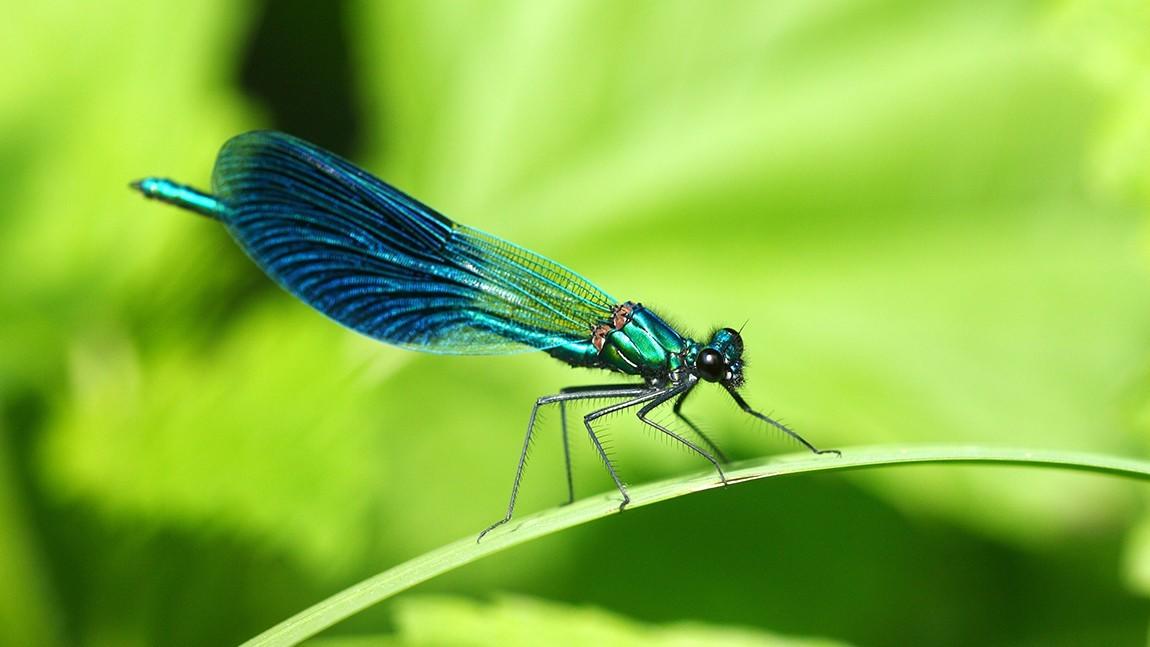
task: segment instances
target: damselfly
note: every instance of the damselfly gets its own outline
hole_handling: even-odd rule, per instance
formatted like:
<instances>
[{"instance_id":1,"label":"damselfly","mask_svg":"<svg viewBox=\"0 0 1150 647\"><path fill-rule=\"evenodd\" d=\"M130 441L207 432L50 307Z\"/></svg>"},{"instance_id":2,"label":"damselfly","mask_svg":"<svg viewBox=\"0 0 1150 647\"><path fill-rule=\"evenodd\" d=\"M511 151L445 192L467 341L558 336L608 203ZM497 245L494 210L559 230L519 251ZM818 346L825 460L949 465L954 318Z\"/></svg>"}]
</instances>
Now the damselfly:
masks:
<instances>
[{"instance_id":1,"label":"damselfly","mask_svg":"<svg viewBox=\"0 0 1150 647\"><path fill-rule=\"evenodd\" d=\"M572 366L603 369L639 378L637 383L571 387L537 399L532 407L505 517L483 531L479 537L512 518L539 408L554 404L560 407L569 501L574 499L565 404L581 400L616 400L583 416L583 427L622 497L621 511L631 500L592 424L610 413L633 409L641 422L677 441L709 462L726 484L722 465L727 459L707 435L681 412L685 400L701 380L719 384L742 410L784 432L813 453L839 453L834 450L820 450L790 428L751 408L738 391L744 380L743 342L739 332L728 327L716 330L705 344L687 337L638 302L617 300L566 267L491 235L454 222L342 158L287 134L260 131L238 135L223 146L214 168L211 194L162 178L146 178L131 185L145 195L222 222L248 255L283 288L339 323L378 340L409 349L443 354L501 354L536 348ZM653 410L672 401L672 411L685 425L689 438L649 417Z\"/></svg>"}]
</instances>

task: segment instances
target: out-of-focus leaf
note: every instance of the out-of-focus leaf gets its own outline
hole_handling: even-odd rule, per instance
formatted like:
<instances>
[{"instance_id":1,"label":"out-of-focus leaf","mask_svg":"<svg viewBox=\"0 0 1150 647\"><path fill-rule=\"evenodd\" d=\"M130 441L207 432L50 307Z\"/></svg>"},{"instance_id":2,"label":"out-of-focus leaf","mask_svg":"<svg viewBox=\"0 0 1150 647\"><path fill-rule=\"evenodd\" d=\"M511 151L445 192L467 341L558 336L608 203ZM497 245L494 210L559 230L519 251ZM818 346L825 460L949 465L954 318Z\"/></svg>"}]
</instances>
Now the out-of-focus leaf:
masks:
<instances>
[{"instance_id":1,"label":"out-of-focus leaf","mask_svg":"<svg viewBox=\"0 0 1150 647\"><path fill-rule=\"evenodd\" d=\"M396 606L397 636L382 638L383 642L361 642L354 639L327 639L308 642L316 647L349 647L368 644L413 647L437 645L455 645L460 647L562 645L592 645L674 647L701 645L728 647L834 646L845 643L823 639L786 637L751 628L723 627L697 622L681 622L664 625L642 623L605 610L589 607L578 607L519 596L504 596L487 603L449 596L420 596L399 601Z\"/></svg>"},{"instance_id":2,"label":"out-of-focus leaf","mask_svg":"<svg viewBox=\"0 0 1150 647\"><path fill-rule=\"evenodd\" d=\"M239 533L293 556L320 573L338 572L363 555L380 482L386 476L378 459L378 426L371 414L373 393L353 371L361 362L343 332L285 297L272 302L226 330L209 352L179 346L141 358L124 339L86 339L72 352L73 398L52 430L44 464L67 497L93 501L110 512L163 523L203 526L217 532Z\"/></svg>"},{"instance_id":3,"label":"out-of-focus leaf","mask_svg":"<svg viewBox=\"0 0 1150 647\"><path fill-rule=\"evenodd\" d=\"M139 644L139 626L150 621L147 609L121 607L98 623L86 622L104 600L121 599L123 579L103 590L89 575L102 567L109 548L93 536L68 537L86 550L82 569L67 569L55 526L73 532L73 524L57 523L61 466L41 472L33 455L48 421L70 400L68 353L95 338L111 339L132 354L143 337L134 317L149 321L146 329L172 331L185 324L163 316L173 303L185 303L211 271L197 275L173 251L194 249L200 242L189 219L153 217L154 211L128 192L125 183L147 172L187 174L190 180L204 180L215 144L245 122L229 82L226 61L232 59L249 10L237 3L213 1L184 6L111 0L96 6L70 1L5 5L0 37L0 202L0 411L5 459L0 462L0 481L24 498L0 511L7 561L1 630L9 644L48 644L55 638L71 643L100 644L91 627L115 628L101 635L114 644ZM101 506L109 492L95 487L86 491L81 505Z\"/></svg>"},{"instance_id":4,"label":"out-of-focus leaf","mask_svg":"<svg viewBox=\"0 0 1150 647\"><path fill-rule=\"evenodd\" d=\"M488 603L458 597L425 595L398 601L395 608L397 633L385 635L355 635L319 638L306 641L308 647L427 647L445 645L464 647L535 645L564 646L602 645L621 646L692 647L702 645L724 647L782 647L846 645L839 641L783 636L756 629L686 621L659 625L640 622L606 610L584 606L580 607L520 596L502 596Z\"/></svg>"},{"instance_id":5,"label":"out-of-focus leaf","mask_svg":"<svg viewBox=\"0 0 1150 647\"><path fill-rule=\"evenodd\" d=\"M1150 110L1150 49L1145 35L1150 31L1150 6L1139 0L1072 0L1060 3L1049 19L1051 46L1085 71L1088 76L1106 90L1106 108L1092 142L1090 178L1099 190L1139 200L1144 207L1150 202L1150 120L1145 119Z\"/></svg>"},{"instance_id":6,"label":"out-of-focus leaf","mask_svg":"<svg viewBox=\"0 0 1150 647\"><path fill-rule=\"evenodd\" d=\"M11 462L10 436L4 422L0 418L0 554L5 555L6 565L5 576L0 579L0 644L50 646L62 643L60 632L60 610L51 592L44 567L46 559L42 546L36 545L30 522L30 512L22 502Z\"/></svg>"},{"instance_id":7,"label":"out-of-focus leaf","mask_svg":"<svg viewBox=\"0 0 1150 647\"><path fill-rule=\"evenodd\" d=\"M5 195L5 209L0 218L0 275L5 277L0 293L0 390L17 389L31 381L44 384L58 378L70 336L93 326L123 327L134 307L166 293L168 305L197 290L195 277L179 274L187 266L172 251L194 247L194 225L187 219L164 217L126 190L126 183L147 173L182 174L190 181L206 182L215 145L242 125L239 107L227 87L223 62L233 55L237 31L243 27L245 10L229 2L201 2L194 8L112 1L91 12L71 2L52 2L9 8L0 49L8 63L0 73L0 127L0 195Z\"/></svg>"},{"instance_id":8,"label":"out-of-focus leaf","mask_svg":"<svg viewBox=\"0 0 1150 647\"><path fill-rule=\"evenodd\" d=\"M1150 46L1146 37L1150 30L1150 4L1136 0L1099 1L1095 0L1075 0L1060 4L1049 20L1052 47L1059 49L1073 63L1080 66L1091 80L1106 90L1104 111L1092 137L1088 171L1095 190L1133 203L1143 214L1143 229L1150 212L1150 116ZM1131 534L1127 551L1127 580L1144 595L1150 591L1150 521L1144 518ZM1145 378L1147 358L1141 357L1143 378L1132 390L1135 403L1134 423L1141 432L1143 448L1150 437L1150 399L1147 395ZM1143 262L1148 257L1143 241Z\"/></svg>"}]
</instances>

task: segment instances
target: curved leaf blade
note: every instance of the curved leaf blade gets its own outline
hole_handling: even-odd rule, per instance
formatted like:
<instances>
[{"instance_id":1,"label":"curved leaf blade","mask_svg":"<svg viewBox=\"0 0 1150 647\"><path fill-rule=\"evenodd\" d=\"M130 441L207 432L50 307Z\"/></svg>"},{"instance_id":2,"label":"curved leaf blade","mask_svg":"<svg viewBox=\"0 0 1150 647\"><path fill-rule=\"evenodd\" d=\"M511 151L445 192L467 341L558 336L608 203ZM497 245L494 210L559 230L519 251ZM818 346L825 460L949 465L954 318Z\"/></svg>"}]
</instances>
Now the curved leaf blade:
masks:
<instances>
[{"instance_id":1,"label":"curved leaf blade","mask_svg":"<svg viewBox=\"0 0 1150 647\"><path fill-rule=\"evenodd\" d=\"M468 537L431 551L356 584L301 612L245 643L248 647L274 647L297 644L344 619L418 584L494 553L578 525L590 522L618 512L618 495L611 492L517 519L487 535L481 543ZM841 458L800 454L772 457L737 464L727 471L728 484L732 485L767 478L815 472L832 472L903 465L944 464L985 464L1011 466L1058 468L1150 481L1150 461L1088 453L974 446L923 446L906 448L880 446L856 448L844 451ZM629 490L632 499L628 510L722 486L712 471L642 485Z\"/></svg>"}]
</instances>

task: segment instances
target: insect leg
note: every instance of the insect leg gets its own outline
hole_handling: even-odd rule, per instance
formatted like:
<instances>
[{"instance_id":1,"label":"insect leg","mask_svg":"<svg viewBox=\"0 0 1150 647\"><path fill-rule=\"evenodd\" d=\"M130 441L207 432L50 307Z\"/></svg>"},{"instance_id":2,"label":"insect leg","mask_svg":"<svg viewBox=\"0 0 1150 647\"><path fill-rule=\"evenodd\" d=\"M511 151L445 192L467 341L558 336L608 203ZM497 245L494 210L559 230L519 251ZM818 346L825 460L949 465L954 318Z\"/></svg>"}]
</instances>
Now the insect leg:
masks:
<instances>
[{"instance_id":1,"label":"insect leg","mask_svg":"<svg viewBox=\"0 0 1150 647\"><path fill-rule=\"evenodd\" d=\"M565 463L568 492L569 496L566 504L572 503L575 499L571 458L569 445L566 412L566 401L560 401L558 404L560 411L562 441ZM585 385L566 387L560 390L560 394L594 391L608 391L617 392L622 391L627 392L634 391L637 387L632 384L608 384L606 385ZM629 397L626 395L618 397Z\"/></svg>"},{"instance_id":2,"label":"insect leg","mask_svg":"<svg viewBox=\"0 0 1150 647\"><path fill-rule=\"evenodd\" d=\"M717 458L680 435L647 417L651 411L677 396L681 399L694 387L695 382L690 382L683 385L664 392L641 408L637 414L639 420L676 440L689 448L710 462L717 471L724 485L728 482Z\"/></svg>"},{"instance_id":3,"label":"insect leg","mask_svg":"<svg viewBox=\"0 0 1150 647\"><path fill-rule=\"evenodd\" d=\"M539 408L547 404L558 403L574 400L617 397L615 398L630 397L648 393L648 389L630 387L630 391L623 389L615 389L561 393L549 396L544 396L537 399L531 411L522 449L518 461L510 499L507 511L504 517L481 532L477 538L477 543L489 532L495 528L508 522L512 517L527 458Z\"/></svg>"},{"instance_id":4,"label":"insect leg","mask_svg":"<svg viewBox=\"0 0 1150 647\"><path fill-rule=\"evenodd\" d=\"M718 459L721 463L727 463L730 461L724 453L701 429L681 412L682 407L689 394L694 390L692 389L687 389L677 397L673 406L673 413L687 425L704 443Z\"/></svg>"},{"instance_id":5,"label":"insect leg","mask_svg":"<svg viewBox=\"0 0 1150 647\"><path fill-rule=\"evenodd\" d=\"M564 505L568 505L574 502L575 498L571 457L569 443L566 413L566 401L559 402L561 429L561 435L568 494L568 499Z\"/></svg>"},{"instance_id":6,"label":"insect leg","mask_svg":"<svg viewBox=\"0 0 1150 647\"><path fill-rule=\"evenodd\" d=\"M746 401L731 387L727 387L727 391L738 405L747 413L759 419L764 421L787 434L789 436L803 445L813 453L818 454L834 454L841 457L841 452L835 449L825 450L819 450L813 445L800 435L783 424L767 416L752 409Z\"/></svg>"},{"instance_id":7,"label":"insect leg","mask_svg":"<svg viewBox=\"0 0 1150 647\"><path fill-rule=\"evenodd\" d=\"M618 509L622 511L630 501L626 488L618 476L616 471L591 424L595 419L636 406L660 397L667 393L666 389L657 390L645 389L640 389L636 397L632 399L596 410L584 416L584 423L591 440L594 445L608 472L622 496L623 500Z\"/></svg>"}]
</instances>

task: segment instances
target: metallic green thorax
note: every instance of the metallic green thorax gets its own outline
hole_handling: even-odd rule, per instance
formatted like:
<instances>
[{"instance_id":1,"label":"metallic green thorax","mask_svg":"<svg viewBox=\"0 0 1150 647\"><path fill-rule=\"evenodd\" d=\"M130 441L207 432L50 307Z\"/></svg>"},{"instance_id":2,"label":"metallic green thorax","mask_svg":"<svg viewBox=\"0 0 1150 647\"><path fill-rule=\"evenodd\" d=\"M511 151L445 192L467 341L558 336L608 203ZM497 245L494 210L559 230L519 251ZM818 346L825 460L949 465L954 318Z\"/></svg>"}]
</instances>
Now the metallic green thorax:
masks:
<instances>
[{"instance_id":1,"label":"metallic green thorax","mask_svg":"<svg viewBox=\"0 0 1150 647\"><path fill-rule=\"evenodd\" d=\"M616 307L611 320L599 323L589 331L589 340L548 349L549 354L572 365L594 368L602 368L630 375L642 376L649 381L676 374L685 363L689 361L699 345L682 336L653 312L636 303L626 302Z\"/></svg>"}]
</instances>

